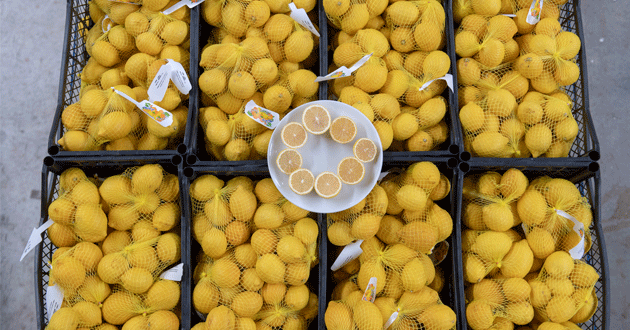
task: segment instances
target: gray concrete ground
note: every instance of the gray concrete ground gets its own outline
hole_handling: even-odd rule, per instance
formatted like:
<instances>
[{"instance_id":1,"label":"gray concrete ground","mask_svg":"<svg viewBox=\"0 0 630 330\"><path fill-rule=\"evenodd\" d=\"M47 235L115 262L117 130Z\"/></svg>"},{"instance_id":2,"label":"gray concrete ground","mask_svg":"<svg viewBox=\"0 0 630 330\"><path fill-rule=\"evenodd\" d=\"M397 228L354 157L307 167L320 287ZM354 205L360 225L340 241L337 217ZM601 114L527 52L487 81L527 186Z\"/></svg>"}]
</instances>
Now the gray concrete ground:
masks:
<instances>
[{"instance_id":1,"label":"gray concrete ground","mask_svg":"<svg viewBox=\"0 0 630 330\"><path fill-rule=\"evenodd\" d=\"M39 205L41 161L46 154L47 139L56 105L63 36L66 2L60 0L35 2L27 6L21 1L2 0L0 4L0 104L2 123L0 128L0 257L0 329L35 329L34 280L33 253L20 263L19 258L25 243L32 229L38 222L40 210ZM630 0L608 0L604 1L583 1L582 9L585 33L583 44L587 51L591 110L600 142L602 157L600 163L602 174L602 219L608 251L612 292L610 329L630 329L630 194L629 158L630 140L630 117L626 111L630 100L630 67L627 63L630 27L627 23L630 12Z\"/></svg>"}]
</instances>

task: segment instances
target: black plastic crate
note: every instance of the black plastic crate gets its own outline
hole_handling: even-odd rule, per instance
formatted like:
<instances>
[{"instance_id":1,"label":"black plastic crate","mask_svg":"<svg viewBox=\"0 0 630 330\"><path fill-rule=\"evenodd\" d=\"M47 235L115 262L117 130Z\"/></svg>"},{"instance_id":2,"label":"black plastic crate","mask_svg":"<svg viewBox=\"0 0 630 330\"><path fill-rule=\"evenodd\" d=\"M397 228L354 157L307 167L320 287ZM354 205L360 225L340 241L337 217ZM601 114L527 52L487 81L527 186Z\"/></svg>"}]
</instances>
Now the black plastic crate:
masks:
<instances>
[{"instance_id":1,"label":"black plastic crate","mask_svg":"<svg viewBox=\"0 0 630 330\"><path fill-rule=\"evenodd\" d=\"M512 159L493 159L492 165L480 159L474 159L469 162L461 162L458 170L460 178L458 190L457 203L459 210L457 217L458 226L461 230L461 215L463 198L462 194L463 180L465 176L484 173L490 171L502 173L511 168L519 169L531 180L538 177L547 176L554 178L563 178L575 183L582 195L587 198L593 212L593 220L590 229L592 244L591 248L581 260L592 266L600 276L594 288L598 302L597 308L593 317L588 321L578 325L583 329L595 330L608 329L610 322L610 283L608 261L601 221L601 175L598 164L594 162L587 164L576 162L569 163L559 159L552 159L546 164L536 164L536 160L532 159L525 165L522 160ZM459 260L460 280L459 288L463 289L459 293L461 329L468 329L466 318L466 306L463 288L464 284L461 246L460 242Z\"/></svg>"},{"instance_id":2,"label":"black plastic crate","mask_svg":"<svg viewBox=\"0 0 630 330\"><path fill-rule=\"evenodd\" d=\"M81 88L81 82L80 75L89 58L83 37L93 25L89 15L88 0L68 0L67 5L64 40L64 48L60 73L59 87L57 104L48 141L48 154L55 157L102 156L155 156L185 154L190 144L190 133L194 111L196 104L194 100L197 94L196 89L197 80L191 71L190 81L193 87L189 95L187 124L182 142L173 150L158 150L100 151L65 151L57 142L65 132L61 119L62 111L68 106L78 101ZM196 39L190 37L190 67L199 61L193 62L193 53L197 55L196 50L197 46ZM191 15L191 27L193 23L193 9Z\"/></svg>"},{"instance_id":3,"label":"black plastic crate","mask_svg":"<svg viewBox=\"0 0 630 330\"><path fill-rule=\"evenodd\" d=\"M199 109L203 106L201 102L201 97L202 93L198 86L198 80L200 75L204 72L203 68L199 66L199 62L202 51L213 31L217 28L208 24L201 16L201 6L196 6L191 13L191 29L190 33L191 43L191 62L190 66L191 76L191 83L194 78L193 87L195 91L194 102L196 102L194 110L194 116L189 118L191 123L189 141L187 145L188 149L185 161L187 165L204 166L241 166L250 165L261 166L266 164L266 160L223 161L219 161L207 152L204 129L199 121ZM316 65L311 68L317 76L326 70L327 46L326 30L327 32L326 17L324 11L322 2L318 1L317 5L312 11L317 11L318 21L313 23L318 24L318 30L320 34L319 42L318 46L319 66ZM327 85L320 82L318 94L320 99L325 99ZM193 50L193 38L195 38L195 45ZM191 91L191 99L194 97Z\"/></svg>"},{"instance_id":4,"label":"black plastic crate","mask_svg":"<svg viewBox=\"0 0 630 330\"><path fill-rule=\"evenodd\" d=\"M577 81L572 85L563 87L566 93L573 101L573 115L578 124L579 129L578 134L570 150L568 157L554 158L575 161L579 161L588 162L600 160L600 148L590 110L588 86L587 61L585 48L584 27L582 20L580 0L568 0L560 9L560 14L559 21L562 29L576 34L582 42L580 50L576 58L576 63L580 69L580 75ZM469 161L472 156L470 152L463 149L459 157L463 161ZM456 119L461 132L462 130L458 115L456 115ZM497 159L491 158L473 157L479 159Z\"/></svg>"},{"instance_id":5,"label":"black plastic crate","mask_svg":"<svg viewBox=\"0 0 630 330\"><path fill-rule=\"evenodd\" d=\"M179 181L183 184L179 190L186 191L186 199L181 201L183 206L182 215L185 219L187 228L192 228L192 204L189 193L190 186L195 179L202 175L210 174L218 177L226 182L231 178L239 176L246 176L254 180L264 179L270 177L268 169L266 165L231 166L231 163L224 166L193 166L184 168L183 171L184 178ZM308 327L309 330L321 329L325 329L324 320L325 305L326 285L326 276L327 262L326 258L327 252L325 243L327 240L325 223L325 219L322 214L314 214L319 225L318 248L318 253L319 263L311 269L309 279L306 284L311 292L315 293L318 297L318 314L316 318L312 320ZM187 303L190 308L190 316L187 321L191 327L198 323L203 321L201 314L194 310L192 302L192 291L194 288L192 276L192 272L184 275L189 277L186 279L190 285L190 290ZM200 244L192 238L192 233L190 229L188 232L188 238L190 245L190 256L191 271L195 268L198 263L197 256L202 250Z\"/></svg>"},{"instance_id":6,"label":"black plastic crate","mask_svg":"<svg viewBox=\"0 0 630 330\"><path fill-rule=\"evenodd\" d=\"M449 245L449 251L446 257L439 265L442 268L445 278L444 286L440 296L442 303L448 306L454 311L457 316L457 329L461 329L459 312L460 300L459 288L461 271L461 243L459 223L456 216L458 211L457 206L457 194L458 188L461 184L458 178L457 161L455 158L442 157L437 158L427 157L419 157L412 159L405 157L394 157L383 163L382 174L393 169L405 169L416 162L429 161L435 164L438 168L449 180L451 184L451 190L448 196L435 203L450 213L453 220L453 230L451 236L445 240ZM336 284L333 279L332 272L329 266L325 267L326 276L325 280L321 284L326 293L325 298L320 298L320 312L324 313L330 301L333 290ZM335 246L326 239L327 260L326 264L332 266L338 255L342 247ZM322 218L322 225L324 234L327 234L326 226L327 216L324 214Z\"/></svg>"},{"instance_id":7,"label":"black plastic crate","mask_svg":"<svg viewBox=\"0 0 630 330\"><path fill-rule=\"evenodd\" d=\"M162 156L138 158L127 158L112 160L104 160L100 158L68 158L54 159L50 156L45 158L41 176L42 180L41 191L41 213L38 227L48 220L48 207L52 201L59 197L59 176L64 170L74 167L82 169L88 177L96 175L100 178L104 178L123 173L125 169L135 166L141 166L147 164L160 164L167 173L178 175L180 190L180 207L182 208L186 205L187 191L182 189L184 183L182 171L183 171L182 160L180 156ZM35 296L37 320L37 329L44 330L50 317L47 313L46 307L46 293L48 288L50 267L49 263L56 248L49 239L46 230L42 235L43 241L35 249ZM183 211L180 218L181 254L181 261L184 265L182 279L180 283L181 294L180 299L180 329L190 329L189 319L185 316L190 314L190 276L191 272L190 257L190 230Z\"/></svg>"},{"instance_id":8,"label":"black plastic crate","mask_svg":"<svg viewBox=\"0 0 630 330\"><path fill-rule=\"evenodd\" d=\"M444 117L444 119L449 128L449 136L441 145L437 146L435 150L429 151L414 152L408 151L384 151L384 160L394 157L451 157L460 153L463 149L463 142L460 124L457 120L458 114L458 88L456 82L457 71L453 19L451 0L446 1L439 1L443 7L445 12L445 28L444 32L446 40L446 45L443 51L450 57L451 65L450 69L448 73L453 75L453 92L447 87L441 95L447 100L447 112ZM334 27L330 26L327 33L321 35L325 40L328 52L322 55L320 64L322 72L328 72L328 67L332 62L334 50L329 42L329 38L339 30ZM320 99L336 99L332 92L328 92L329 88L328 83L333 81L330 80L319 83L326 87L323 90L326 94L320 94ZM322 6L323 19L326 20L325 13ZM320 18L320 24L324 24L321 17Z\"/></svg>"}]
</instances>

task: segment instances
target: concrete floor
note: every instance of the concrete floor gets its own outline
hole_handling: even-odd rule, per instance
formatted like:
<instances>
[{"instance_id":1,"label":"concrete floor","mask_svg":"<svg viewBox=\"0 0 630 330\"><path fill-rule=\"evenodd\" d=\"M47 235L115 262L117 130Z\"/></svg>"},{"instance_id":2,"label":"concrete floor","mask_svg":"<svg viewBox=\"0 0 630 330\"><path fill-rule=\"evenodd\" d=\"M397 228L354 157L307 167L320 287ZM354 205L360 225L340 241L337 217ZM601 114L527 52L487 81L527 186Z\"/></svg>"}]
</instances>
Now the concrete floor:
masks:
<instances>
[{"instance_id":1,"label":"concrete floor","mask_svg":"<svg viewBox=\"0 0 630 330\"><path fill-rule=\"evenodd\" d=\"M0 127L0 266L0 329L35 329L35 316L33 271L33 253L20 263L20 255L32 229L38 223L40 211L40 183L41 161L46 154L47 140L56 104L63 38L66 1L36 1L31 6L24 6L22 1L1 0L0 5L0 103L1 119L6 123ZM582 9L585 35L583 46L587 50L590 105L601 147L602 194L602 218L610 265L611 293L611 329L630 329L630 214L630 177L627 172L630 167L630 116L625 110L630 102L630 68L626 61L630 42L627 36L630 30L627 20L630 15L630 0L608 0L604 1L583 1Z\"/></svg>"}]
</instances>

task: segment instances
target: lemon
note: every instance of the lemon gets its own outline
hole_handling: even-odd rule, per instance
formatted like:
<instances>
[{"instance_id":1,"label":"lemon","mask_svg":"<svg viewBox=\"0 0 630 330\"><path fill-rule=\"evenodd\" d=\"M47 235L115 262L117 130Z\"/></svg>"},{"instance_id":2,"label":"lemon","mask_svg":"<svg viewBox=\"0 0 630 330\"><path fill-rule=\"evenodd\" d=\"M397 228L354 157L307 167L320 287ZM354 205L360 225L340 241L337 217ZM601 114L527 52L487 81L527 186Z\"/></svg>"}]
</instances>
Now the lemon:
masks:
<instances>
[{"instance_id":1,"label":"lemon","mask_svg":"<svg viewBox=\"0 0 630 330\"><path fill-rule=\"evenodd\" d=\"M363 3L354 3L356 4L351 4L348 10L341 19L340 25L342 30L347 33L353 35L365 26L369 20L370 15L368 9L367 4Z\"/></svg>"},{"instance_id":2,"label":"lemon","mask_svg":"<svg viewBox=\"0 0 630 330\"><path fill-rule=\"evenodd\" d=\"M552 139L552 133L548 126L544 124L536 124L528 130L525 136L525 142L528 148L531 152L534 159L547 151L551 145Z\"/></svg>"}]
</instances>

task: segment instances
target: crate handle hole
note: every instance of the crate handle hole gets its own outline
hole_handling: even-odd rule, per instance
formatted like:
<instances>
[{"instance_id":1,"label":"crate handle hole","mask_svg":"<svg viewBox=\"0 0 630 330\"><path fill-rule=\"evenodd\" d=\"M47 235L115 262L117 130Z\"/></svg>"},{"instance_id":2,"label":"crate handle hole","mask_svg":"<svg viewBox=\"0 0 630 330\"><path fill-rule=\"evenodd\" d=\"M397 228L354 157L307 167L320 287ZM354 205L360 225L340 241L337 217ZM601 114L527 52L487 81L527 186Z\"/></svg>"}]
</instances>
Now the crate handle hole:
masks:
<instances>
[{"instance_id":1,"label":"crate handle hole","mask_svg":"<svg viewBox=\"0 0 630 330\"><path fill-rule=\"evenodd\" d=\"M464 172L464 173L469 171L470 169L470 167L468 163L464 162L463 162L459 164L459 169Z\"/></svg>"}]
</instances>

